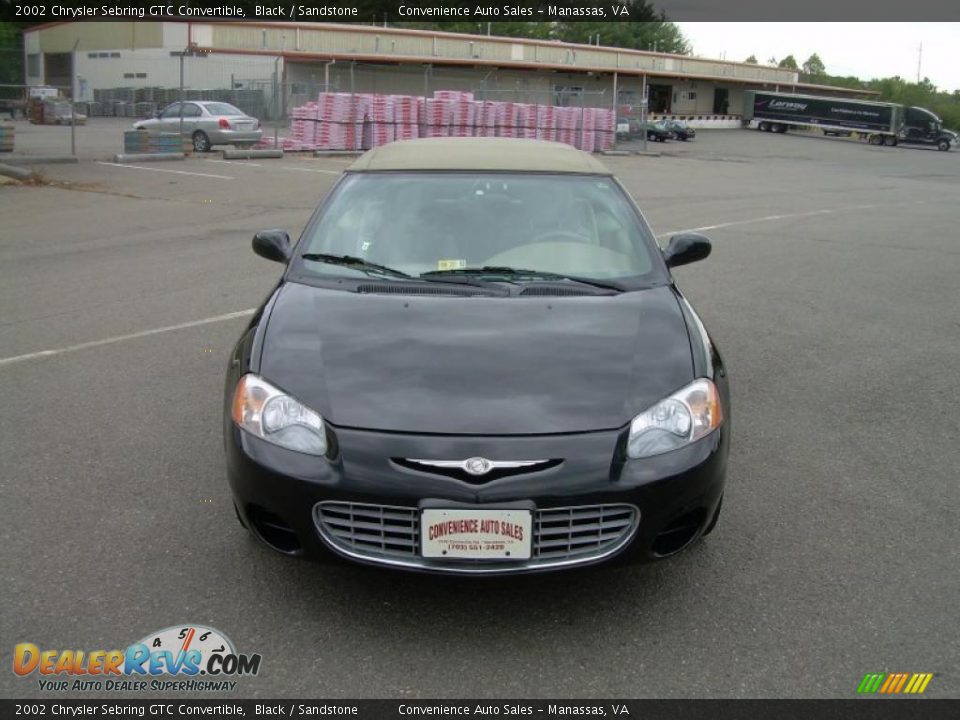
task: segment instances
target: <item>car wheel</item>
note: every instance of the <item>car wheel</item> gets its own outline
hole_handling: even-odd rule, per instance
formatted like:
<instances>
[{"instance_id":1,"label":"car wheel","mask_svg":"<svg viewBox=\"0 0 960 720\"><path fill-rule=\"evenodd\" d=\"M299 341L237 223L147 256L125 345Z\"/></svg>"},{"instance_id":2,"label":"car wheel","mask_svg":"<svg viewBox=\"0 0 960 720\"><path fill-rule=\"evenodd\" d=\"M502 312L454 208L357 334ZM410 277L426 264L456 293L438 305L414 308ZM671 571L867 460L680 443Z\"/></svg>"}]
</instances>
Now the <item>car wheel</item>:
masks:
<instances>
[{"instance_id":1,"label":"car wheel","mask_svg":"<svg viewBox=\"0 0 960 720\"><path fill-rule=\"evenodd\" d=\"M211 147L210 141L207 135L202 131L196 131L193 136L193 147L195 152L201 153L205 153L209 151Z\"/></svg>"},{"instance_id":2,"label":"car wheel","mask_svg":"<svg viewBox=\"0 0 960 720\"><path fill-rule=\"evenodd\" d=\"M757 129L760 131L768 132L770 130L770 126L769 123L765 122L761 122L760 124L759 122Z\"/></svg>"},{"instance_id":3,"label":"car wheel","mask_svg":"<svg viewBox=\"0 0 960 720\"><path fill-rule=\"evenodd\" d=\"M948 140L942 139L937 143L938 150L942 151L946 151L950 149L950 144Z\"/></svg>"},{"instance_id":4,"label":"car wheel","mask_svg":"<svg viewBox=\"0 0 960 720\"><path fill-rule=\"evenodd\" d=\"M873 145L878 146L883 144L883 136L875 134L870 136L868 140L869 144Z\"/></svg>"}]
</instances>

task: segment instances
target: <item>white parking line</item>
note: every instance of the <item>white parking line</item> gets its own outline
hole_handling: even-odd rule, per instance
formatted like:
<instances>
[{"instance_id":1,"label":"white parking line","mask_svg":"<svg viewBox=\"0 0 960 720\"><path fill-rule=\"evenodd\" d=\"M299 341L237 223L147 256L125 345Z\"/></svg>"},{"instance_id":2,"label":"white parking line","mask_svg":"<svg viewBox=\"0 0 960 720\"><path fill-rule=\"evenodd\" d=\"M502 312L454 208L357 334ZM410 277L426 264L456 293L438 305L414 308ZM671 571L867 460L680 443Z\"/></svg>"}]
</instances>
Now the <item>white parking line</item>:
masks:
<instances>
[{"instance_id":1,"label":"white parking line","mask_svg":"<svg viewBox=\"0 0 960 720\"><path fill-rule=\"evenodd\" d=\"M136 339L153 335L215 323L252 315L256 310L253 308L174 325L168 326L86 342L57 349L42 351L4 358L0 359L0 367L36 359L44 358L85 349Z\"/></svg>"},{"instance_id":2,"label":"white parking line","mask_svg":"<svg viewBox=\"0 0 960 720\"><path fill-rule=\"evenodd\" d=\"M124 168L177 174L212 178L217 179L231 180L235 177L219 175L176 170L138 166L125 164L97 161L98 165L110 166Z\"/></svg>"},{"instance_id":3,"label":"white parking line","mask_svg":"<svg viewBox=\"0 0 960 720\"><path fill-rule=\"evenodd\" d=\"M278 165L273 167L276 169L325 174L340 175L341 171L319 169L317 168L301 168L282 165ZM263 164L251 163L244 161L231 161L207 159L205 162L243 166L248 167L263 167Z\"/></svg>"},{"instance_id":4,"label":"white parking line","mask_svg":"<svg viewBox=\"0 0 960 720\"><path fill-rule=\"evenodd\" d=\"M287 170L307 172L340 175L341 171L328 170L309 168L299 168L284 166L280 166L281 168Z\"/></svg>"},{"instance_id":5,"label":"white parking line","mask_svg":"<svg viewBox=\"0 0 960 720\"><path fill-rule=\"evenodd\" d=\"M247 166L252 167L260 167L263 165L255 163L251 163L247 161L233 161L210 159L206 159L205 162L222 164L235 165Z\"/></svg>"},{"instance_id":6,"label":"white parking line","mask_svg":"<svg viewBox=\"0 0 960 720\"><path fill-rule=\"evenodd\" d=\"M875 208L880 207L887 207L891 203L879 204L850 205L838 208L816 210L799 213L773 215L706 226L667 231L657 235L658 239L679 233L692 232L700 232L736 226L788 219L804 218L820 215L827 215L845 211Z\"/></svg>"}]
</instances>

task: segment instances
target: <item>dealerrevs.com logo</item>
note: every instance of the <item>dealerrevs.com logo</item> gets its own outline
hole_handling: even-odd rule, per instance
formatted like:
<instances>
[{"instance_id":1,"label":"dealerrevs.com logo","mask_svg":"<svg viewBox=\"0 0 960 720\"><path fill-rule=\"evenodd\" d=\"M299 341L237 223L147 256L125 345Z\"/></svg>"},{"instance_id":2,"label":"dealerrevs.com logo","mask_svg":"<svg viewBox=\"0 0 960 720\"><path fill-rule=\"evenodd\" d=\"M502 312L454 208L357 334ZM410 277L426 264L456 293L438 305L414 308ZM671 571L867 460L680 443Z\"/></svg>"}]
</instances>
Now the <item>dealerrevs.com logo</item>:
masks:
<instances>
[{"instance_id":1,"label":"dealerrevs.com logo","mask_svg":"<svg viewBox=\"0 0 960 720\"><path fill-rule=\"evenodd\" d=\"M227 636L215 629L194 624L167 627L147 636L123 650L77 650L43 649L32 643L19 643L14 647L13 670L20 677L36 676L41 691L233 691L237 684L235 677L257 675L261 662L261 654L239 654Z\"/></svg>"}]
</instances>

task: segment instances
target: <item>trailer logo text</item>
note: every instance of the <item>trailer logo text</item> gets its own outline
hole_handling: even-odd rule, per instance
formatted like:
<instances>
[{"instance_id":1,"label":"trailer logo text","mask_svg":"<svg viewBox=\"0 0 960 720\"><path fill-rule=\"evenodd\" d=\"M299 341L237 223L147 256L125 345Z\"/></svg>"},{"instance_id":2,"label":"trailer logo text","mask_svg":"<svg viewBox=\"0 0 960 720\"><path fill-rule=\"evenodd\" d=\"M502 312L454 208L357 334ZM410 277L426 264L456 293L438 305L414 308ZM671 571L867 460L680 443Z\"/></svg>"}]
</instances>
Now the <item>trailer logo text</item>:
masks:
<instances>
[{"instance_id":1,"label":"trailer logo text","mask_svg":"<svg viewBox=\"0 0 960 720\"><path fill-rule=\"evenodd\" d=\"M807 103L779 100L773 99L775 100L771 100L768 107L772 109L779 109L803 111L807 108Z\"/></svg>"}]
</instances>

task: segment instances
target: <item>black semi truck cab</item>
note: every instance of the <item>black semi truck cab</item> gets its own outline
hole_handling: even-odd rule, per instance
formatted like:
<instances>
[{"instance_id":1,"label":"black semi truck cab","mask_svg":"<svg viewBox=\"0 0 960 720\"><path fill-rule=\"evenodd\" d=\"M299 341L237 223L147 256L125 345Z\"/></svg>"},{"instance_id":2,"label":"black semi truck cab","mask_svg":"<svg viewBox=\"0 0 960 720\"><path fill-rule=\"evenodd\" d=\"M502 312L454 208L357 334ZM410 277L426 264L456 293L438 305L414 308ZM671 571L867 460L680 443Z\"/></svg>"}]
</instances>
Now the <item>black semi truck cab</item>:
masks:
<instances>
[{"instance_id":1,"label":"black semi truck cab","mask_svg":"<svg viewBox=\"0 0 960 720\"><path fill-rule=\"evenodd\" d=\"M904 111L904 121L898 133L898 139L901 144L935 145L941 150L949 150L951 145L955 138L953 134L944 131L940 118L924 108L916 107L906 107Z\"/></svg>"}]
</instances>

